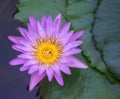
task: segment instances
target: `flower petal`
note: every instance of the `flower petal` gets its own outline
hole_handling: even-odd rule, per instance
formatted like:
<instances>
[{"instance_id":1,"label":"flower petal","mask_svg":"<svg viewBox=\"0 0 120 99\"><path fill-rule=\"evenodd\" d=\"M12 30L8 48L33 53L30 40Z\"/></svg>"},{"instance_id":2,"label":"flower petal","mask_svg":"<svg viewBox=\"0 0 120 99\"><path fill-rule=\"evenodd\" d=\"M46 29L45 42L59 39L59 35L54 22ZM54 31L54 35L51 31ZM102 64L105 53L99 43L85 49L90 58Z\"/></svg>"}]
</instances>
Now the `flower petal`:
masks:
<instances>
[{"instance_id":1,"label":"flower petal","mask_svg":"<svg viewBox=\"0 0 120 99\"><path fill-rule=\"evenodd\" d=\"M42 15L41 24L41 25L43 28L46 33L46 25L47 19L45 15Z\"/></svg>"},{"instance_id":2,"label":"flower petal","mask_svg":"<svg viewBox=\"0 0 120 99\"><path fill-rule=\"evenodd\" d=\"M19 70L22 71L20 72L28 70L31 66L32 65L23 65L22 68L21 66Z\"/></svg>"},{"instance_id":3,"label":"flower petal","mask_svg":"<svg viewBox=\"0 0 120 99\"><path fill-rule=\"evenodd\" d=\"M16 58L12 60L9 62L9 64L15 66L13 65L18 65L23 64L28 60L20 58Z\"/></svg>"},{"instance_id":4,"label":"flower petal","mask_svg":"<svg viewBox=\"0 0 120 99\"><path fill-rule=\"evenodd\" d=\"M37 84L46 76L46 73L44 73L40 75L38 74L40 73L36 72L32 74L30 80L29 91L32 91Z\"/></svg>"},{"instance_id":5,"label":"flower petal","mask_svg":"<svg viewBox=\"0 0 120 99\"><path fill-rule=\"evenodd\" d=\"M73 34L69 41L70 42L77 40L79 37L83 35L84 31L82 30L78 32Z\"/></svg>"},{"instance_id":6,"label":"flower petal","mask_svg":"<svg viewBox=\"0 0 120 99\"><path fill-rule=\"evenodd\" d=\"M65 36L61 38L63 39L59 38L63 45L65 45L68 41L72 35L73 33L73 31L71 31L65 35L63 35Z\"/></svg>"},{"instance_id":7,"label":"flower petal","mask_svg":"<svg viewBox=\"0 0 120 99\"><path fill-rule=\"evenodd\" d=\"M33 44L36 40L36 38L35 33L30 29L30 25L29 28L29 34L26 34L28 40L26 41Z\"/></svg>"},{"instance_id":8,"label":"flower petal","mask_svg":"<svg viewBox=\"0 0 120 99\"><path fill-rule=\"evenodd\" d=\"M12 46L16 46L14 47L20 50L31 52L33 50L35 50L31 47L27 47L20 45L14 45Z\"/></svg>"},{"instance_id":9,"label":"flower petal","mask_svg":"<svg viewBox=\"0 0 120 99\"><path fill-rule=\"evenodd\" d=\"M26 39L28 39L27 34L29 34L29 32L25 29L21 27L18 28L18 29L22 36Z\"/></svg>"},{"instance_id":10,"label":"flower petal","mask_svg":"<svg viewBox=\"0 0 120 99\"><path fill-rule=\"evenodd\" d=\"M45 37L45 32L39 21L37 21L38 28L38 32L40 36L41 37Z\"/></svg>"},{"instance_id":11,"label":"flower petal","mask_svg":"<svg viewBox=\"0 0 120 99\"><path fill-rule=\"evenodd\" d=\"M68 67L81 68L85 69L89 67L80 60L73 56L70 56L69 59L70 60L74 62L74 64L72 64Z\"/></svg>"},{"instance_id":12,"label":"flower petal","mask_svg":"<svg viewBox=\"0 0 120 99\"><path fill-rule=\"evenodd\" d=\"M69 75L71 74L71 72L68 66L63 64L60 64L60 70L65 73Z\"/></svg>"},{"instance_id":13,"label":"flower petal","mask_svg":"<svg viewBox=\"0 0 120 99\"><path fill-rule=\"evenodd\" d=\"M67 56L80 53L82 50L76 48L72 48L74 49L71 49L63 53L64 56Z\"/></svg>"},{"instance_id":14,"label":"flower petal","mask_svg":"<svg viewBox=\"0 0 120 99\"><path fill-rule=\"evenodd\" d=\"M19 40L24 39L22 37L14 36L8 36L8 39L14 43L16 44L20 44Z\"/></svg>"},{"instance_id":15,"label":"flower petal","mask_svg":"<svg viewBox=\"0 0 120 99\"><path fill-rule=\"evenodd\" d=\"M28 74L32 74L37 71L39 67L38 67L37 63L36 65L32 65L29 70L28 73Z\"/></svg>"},{"instance_id":16,"label":"flower petal","mask_svg":"<svg viewBox=\"0 0 120 99\"><path fill-rule=\"evenodd\" d=\"M64 84L63 79L61 74L62 73L58 74L55 72L54 71L54 76L59 85L63 86Z\"/></svg>"},{"instance_id":17,"label":"flower petal","mask_svg":"<svg viewBox=\"0 0 120 99\"><path fill-rule=\"evenodd\" d=\"M78 41L74 41L69 43L65 46L64 47L64 52L70 49L78 46L82 44L84 42L80 40Z\"/></svg>"},{"instance_id":18,"label":"flower petal","mask_svg":"<svg viewBox=\"0 0 120 99\"><path fill-rule=\"evenodd\" d=\"M62 64L66 64L69 65L74 64L74 62L70 60L68 60L69 58L69 56L65 56L63 57L62 57L60 61L61 61Z\"/></svg>"},{"instance_id":19,"label":"flower petal","mask_svg":"<svg viewBox=\"0 0 120 99\"><path fill-rule=\"evenodd\" d=\"M55 36L56 34L57 36L60 31L62 25L61 21L62 23L62 17L60 12L56 17L54 21L54 27L52 28L55 28L55 34L56 32Z\"/></svg>"},{"instance_id":20,"label":"flower petal","mask_svg":"<svg viewBox=\"0 0 120 99\"><path fill-rule=\"evenodd\" d=\"M70 26L71 23L69 21L68 24L67 22L61 30L59 34L59 38L61 38L65 36L66 34L67 33L68 33Z\"/></svg>"},{"instance_id":21,"label":"flower petal","mask_svg":"<svg viewBox=\"0 0 120 99\"><path fill-rule=\"evenodd\" d=\"M31 49L36 50L31 46L34 46L30 44L32 43L30 43L24 39L21 40L19 40L20 44L24 46L25 47L27 47Z\"/></svg>"},{"instance_id":22,"label":"flower petal","mask_svg":"<svg viewBox=\"0 0 120 99\"><path fill-rule=\"evenodd\" d=\"M35 34L38 33L37 26L37 22L35 18L31 15L29 17L31 29Z\"/></svg>"},{"instance_id":23,"label":"flower petal","mask_svg":"<svg viewBox=\"0 0 120 99\"><path fill-rule=\"evenodd\" d=\"M59 75L60 77L61 73L60 70L59 65L55 65L57 66L52 66L52 67L55 73L56 71L57 75Z\"/></svg>"},{"instance_id":24,"label":"flower petal","mask_svg":"<svg viewBox=\"0 0 120 99\"><path fill-rule=\"evenodd\" d=\"M54 70L52 68L48 67L46 70L46 73L48 77L48 81L49 79L50 83L53 77Z\"/></svg>"},{"instance_id":25,"label":"flower petal","mask_svg":"<svg viewBox=\"0 0 120 99\"><path fill-rule=\"evenodd\" d=\"M37 64L37 61L33 59L32 60L28 60L24 65L32 65Z\"/></svg>"},{"instance_id":26,"label":"flower petal","mask_svg":"<svg viewBox=\"0 0 120 99\"><path fill-rule=\"evenodd\" d=\"M16 47L16 45L12 45L12 48L17 51L25 53L23 52L27 52L23 50Z\"/></svg>"},{"instance_id":27,"label":"flower petal","mask_svg":"<svg viewBox=\"0 0 120 99\"><path fill-rule=\"evenodd\" d=\"M24 53L26 54L21 54L16 57L27 59L33 59L34 57L32 55L28 54Z\"/></svg>"},{"instance_id":28,"label":"flower petal","mask_svg":"<svg viewBox=\"0 0 120 99\"><path fill-rule=\"evenodd\" d=\"M44 66L40 66L39 64L39 75L41 75L44 71L45 73L46 67Z\"/></svg>"},{"instance_id":29,"label":"flower petal","mask_svg":"<svg viewBox=\"0 0 120 99\"><path fill-rule=\"evenodd\" d=\"M52 35L53 31L53 21L51 16L48 16L47 21L47 35L50 36Z\"/></svg>"}]
</instances>

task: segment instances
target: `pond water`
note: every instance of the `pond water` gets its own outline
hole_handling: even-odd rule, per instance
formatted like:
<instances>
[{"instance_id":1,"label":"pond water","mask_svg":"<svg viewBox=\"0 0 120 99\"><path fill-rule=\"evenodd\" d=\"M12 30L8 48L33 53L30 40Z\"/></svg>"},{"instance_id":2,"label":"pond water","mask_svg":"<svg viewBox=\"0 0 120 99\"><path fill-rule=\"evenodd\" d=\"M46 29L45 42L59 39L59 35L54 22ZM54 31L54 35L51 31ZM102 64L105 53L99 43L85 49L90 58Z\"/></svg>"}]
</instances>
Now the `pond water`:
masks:
<instances>
[{"instance_id":1,"label":"pond water","mask_svg":"<svg viewBox=\"0 0 120 99\"><path fill-rule=\"evenodd\" d=\"M19 21L12 18L13 14L14 13L18 10L15 8L15 4L20 2L17 0L0 0L0 99L38 99L40 98L36 96L36 94L38 90L38 88L36 88L31 92L30 93L27 89L27 87L29 83L29 75L25 72L20 72L19 69L20 66L11 66L9 65L9 61L14 58L15 58L18 53L11 48L12 42L11 43L8 39L8 35L19 35L19 34L16 28L20 26L24 26L22 22Z\"/></svg>"}]
</instances>

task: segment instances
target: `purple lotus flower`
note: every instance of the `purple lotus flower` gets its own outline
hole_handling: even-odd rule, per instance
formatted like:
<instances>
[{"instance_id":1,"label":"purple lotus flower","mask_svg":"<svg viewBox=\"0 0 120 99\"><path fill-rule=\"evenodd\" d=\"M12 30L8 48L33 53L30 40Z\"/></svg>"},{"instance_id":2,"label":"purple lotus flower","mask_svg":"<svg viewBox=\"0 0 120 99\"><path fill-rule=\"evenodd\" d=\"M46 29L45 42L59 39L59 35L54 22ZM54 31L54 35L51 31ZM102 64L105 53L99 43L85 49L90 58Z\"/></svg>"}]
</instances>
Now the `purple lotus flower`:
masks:
<instances>
[{"instance_id":1,"label":"purple lotus flower","mask_svg":"<svg viewBox=\"0 0 120 99\"><path fill-rule=\"evenodd\" d=\"M29 17L30 22L28 25L28 30L27 30L23 28L19 27L19 30L22 36L22 37L15 36L11 36L7 37L15 44L11 47L15 50L21 52L21 54L17 56L18 57L10 61L10 64L14 66L14 65L18 65L23 64L23 65L20 69L20 71L23 71L28 70L28 74L30 74L31 75L29 88L30 92L46 75L48 77L48 81L51 82L53 77L55 77L56 81L62 86L64 85L63 79L61 73L61 71L69 75L71 72L69 67L80 68L87 68L87 66L73 55L80 53L82 51L78 48L77 47L79 46L84 42L80 40L77 40L79 37L83 35L84 31L80 31L76 33L73 32L75 31L69 31L70 26L70 22L66 23L62 28L61 14L58 14L54 20L49 15L47 19L45 15L42 16L41 22L38 20L37 20L32 16Z\"/></svg>"}]
</instances>

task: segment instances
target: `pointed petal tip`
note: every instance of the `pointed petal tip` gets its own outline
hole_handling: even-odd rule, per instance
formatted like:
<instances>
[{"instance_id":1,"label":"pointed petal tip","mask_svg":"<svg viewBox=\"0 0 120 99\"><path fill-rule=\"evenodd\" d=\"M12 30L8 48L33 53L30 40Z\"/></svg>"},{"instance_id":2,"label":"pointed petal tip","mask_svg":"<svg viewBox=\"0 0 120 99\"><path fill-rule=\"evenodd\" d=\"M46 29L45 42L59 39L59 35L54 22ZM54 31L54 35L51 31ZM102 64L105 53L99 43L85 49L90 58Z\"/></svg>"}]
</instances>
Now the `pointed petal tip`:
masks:
<instances>
[{"instance_id":1,"label":"pointed petal tip","mask_svg":"<svg viewBox=\"0 0 120 99\"><path fill-rule=\"evenodd\" d=\"M63 14L59 13L56 15L60 16Z\"/></svg>"},{"instance_id":2,"label":"pointed petal tip","mask_svg":"<svg viewBox=\"0 0 120 99\"><path fill-rule=\"evenodd\" d=\"M47 18L52 19L52 16L50 15L47 16L49 17Z\"/></svg>"},{"instance_id":3,"label":"pointed petal tip","mask_svg":"<svg viewBox=\"0 0 120 99\"><path fill-rule=\"evenodd\" d=\"M18 41L22 38L17 36L10 36L12 35L8 36L8 39L14 43L19 44L20 42Z\"/></svg>"},{"instance_id":4,"label":"pointed petal tip","mask_svg":"<svg viewBox=\"0 0 120 99\"><path fill-rule=\"evenodd\" d=\"M67 28L67 30L70 28L71 24L71 22L67 22L64 26L64 28Z\"/></svg>"},{"instance_id":5,"label":"pointed petal tip","mask_svg":"<svg viewBox=\"0 0 120 99\"><path fill-rule=\"evenodd\" d=\"M71 75L71 72L68 72L64 74Z\"/></svg>"},{"instance_id":6,"label":"pointed petal tip","mask_svg":"<svg viewBox=\"0 0 120 99\"><path fill-rule=\"evenodd\" d=\"M9 35L11 36L8 36L8 40L9 38L10 42L13 36Z\"/></svg>"},{"instance_id":7,"label":"pointed petal tip","mask_svg":"<svg viewBox=\"0 0 120 99\"><path fill-rule=\"evenodd\" d=\"M80 33L79 37L80 37L86 32L84 30L80 30L79 33Z\"/></svg>"},{"instance_id":8,"label":"pointed petal tip","mask_svg":"<svg viewBox=\"0 0 120 99\"><path fill-rule=\"evenodd\" d=\"M13 61L12 59L9 63L10 65L15 66L14 62Z\"/></svg>"},{"instance_id":9,"label":"pointed petal tip","mask_svg":"<svg viewBox=\"0 0 120 99\"><path fill-rule=\"evenodd\" d=\"M61 64L60 67L61 71L65 73L66 74L70 75L71 73L70 69L67 65Z\"/></svg>"},{"instance_id":10,"label":"pointed petal tip","mask_svg":"<svg viewBox=\"0 0 120 99\"><path fill-rule=\"evenodd\" d=\"M56 78L56 82L57 81L57 82L60 86L64 86L64 83L63 79L59 80L58 81L57 79L61 79L60 78Z\"/></svg>"},{"instance_id":11,"label":"pointed petal tip","mask_svg":"<svg viewBox=\"0 0 120 99\"><path fill-rule=\"evenodd\" d=\"M33 19L35 17L32 15L33 14L29 15L29 20Z\"/></svg>"},{"instance_id":12,"label":"pointed petal tip","mask_svg":"<svg viewBox=\"0 0 120 99\"><path fill-rule=\"evenodd\" d=\"M60 86L64 86L64 81L63 83L59 83Z\"/></svg>"},{"instance_id":13,"label":"pointed petal tip","mask_svg":"<svg viewBox=\"0 0 120 99\"><path fill-rule=\"evenodd\" d=\"M19 27L17 28L20 33L22 33L23 31L23 33L27 31L26 29L22 27Z\"/></svg>"},{"instance_id":14,"label":"pointed petal tip","mask_svg":"<svg viewBox=\"0 0 120 99\"><path fill-rule=\"evenodd\" d=\"M85 30L81 30L78 32L85 33Z\"/></svg>"},{"instance_id":15,"label":"pointed petal tip","mask_svg":"<svg viewBox=\"0 0 120 99\"><path fill-rule=\"evenodd\" d=\"M75 67L77 67L81 69L85 69L89 67L88 66L80 60L78 60L78 59L74 61L76 65Z\"/></svg>"},{"instance_id":16,"label":"pointed petal tip","mask_svg":"<svg viewBox=\"0 0 120 99\"><path fill-rule=\"evenodd\" d=\"M29 88L29 92L30 92L34 89Z\"/></svg>"},{"instance_id":17,"label":"pointed petal tip","mask_svg":"<svg viewBox=\"0 0 120 99\"><path fill-rule=\"evenodd\" d=\"M61 72L59 73L61 74L59 74L55 72L54 71L54 76L57 82L60 86L63 86L64 84L63 78Z\"/></svg>"},{"instance_id":18,"label":"pointed petal tip","mask_svg":"<svg viewBox=\"0 0 120 99\"><path fill-rule=\"evenodd\" d=\"M22 73L24 70L25 72L24 67L21 67L19 69Z\"/></svg>"},{"instance_id":19,"label":"pointed petal tip","mask_svg":"<svg viewBox=\"0 0 120 99\"><path fill-rule=\"evenodd\" d=\"M69 67L77 68L84 69L88 68L88 66L80 60L77 58L73 56L70 56L69 59L75 63L73 65L72 63Z\"/></svg>"},{"instance_id":20,"label":"pointed petal tip","mask_svg":"<svg viewBox=\"0 0 120 99\"><path fill-rule=\"evenodd\" d=\"M15 36L9 35L8 38L10 40L14 38L15 37L17 36Z\"/></svg>"},{"instance_id":21,"label":"pointed petal tip","mask_svg":"<svg viewBox=\"0 0 120 99\"><path fill-rule=\"evenodd\" d=\"M53 77L51 78L48 77L48 81L51 82Z\"/></svg>"},{"instance_id":22,"label":"pointed petal tip","mask_svg":"<svg viewBox=\"0 0 120 99\"><path fill-rule=\"evenodd\" d=\"M48 68L47 67L46 72L48 79L48 81L51 82L53 78L54 70L52 68Z\"/></svg>"},{"instance_id":23,"label":"pointed petal tip","mask_svg":"<svg viewBox=\"0 0 120 99\"><path fill-rule=\"evenodd\" d=\"M54 20L55 23L60 23L61 26L62 16L60 12L59 14L57 14L56 18Z\"/></svg>"},{"instance_id":24,"label":"pointed petal tip","mask_svg":"<svg viewBox=\"0 0 120 99\"><path fill-rule=\"evenodd\" d=\"M20 65L25 63L26 61L26 59L16 58L14 59L13 59L8 63L11 65L15 66L16 65Z\"/></svg>"},{"instance_id":25,"label":"pointed petal tip","mask_svg":"<svg viewBox=\"0 0 120 99\"><path fill-rule=\"evenodd\" d=\"M29 86L29 92L31 92L34 88L34 87Z\"/></svg>"},{"instance_id":26,"label":"pointed petal tip","mask_svg":"<svg viewBox=\"0 0 120 99\"><path fill-rule=\"evenodd\" d=\"M78 37L80 37L86 32L83 30L79 30L81 31L76 32Z\"/></svg>"},{"instance_id":27,"label":"pointed petal tip","mask_svg":"<svg viewBox=\"0 0 120 99\"><path fill-rule=\"evenodd\" d=\"M60 12L59 14L57 14L56 18L57 18L61 19L62 15Z\"/></svg>"},{"instance_id":28,"label":"pointed petal tip","mask_svg":"<svg viewBox=\"0 0 120 99\"><path fill-rule=\"evenodd\" d=\"M29 90L30 91L31 91L36 87L38 83L40 83L42 80L46 75L46 73L44 73L40 75L38 74L40 73L36 72L32 74L30 79Z\"/></svg>"},{"instance_id":29,"label":"pointed petal tip","mask_svg":"<svg viewBox=\"0 0 120 99\"><path fill-rule=\"evenodd\" d=\"M81 44L80 44L81 46L84 42L81 40L80 39Z\"/></svg>"},{"instance_id":30,"label":"pointed petal tip","mask_svg":"<svg viewBox=\"0 0 120 99\"><path fill-rule=\"evenodd\" d=\"M82 69L87 69L88 67L86 64L81 61L79 63L79 68Z\"/></svg>"},{"instance_id":31,"label":"pointed petal tip","mask_svg":"<svg viewBox=\"0 0 120 99\"><path fill-rule=\"evenodd\" d=\"M87 69L89 67L85 64L84 63L81 67L81 69Z\"/></svg>"},{"instance_id":32,"label":"pointed petal tip","mask_svg":"<svg viewBox=\"0 0 120 99\"><path fill-rule=\"evenodd\" d=\"M59 83L60 86L64 86L64 84L63 77Z\"/></svg>"},{"instance_id":33,"label":"pointed petal tip","mask_svg":"<svg viewBox=\"0 0 120 99\"><path fill-rule=\"evenodd\" d=\"M36 20L34 16L32 14L31 16L30 14L29 19L30 24L34 24L35 25L36 24Z\"/></svg>"},{"instance_id":34,"label":"pointed petal tip","mask_svg":"<svg viewBox=\"0 0 120 99\"><path fill-rule=\"evenodd\" d=\"M71 24L71 22L68 22L69 27Z\"/></svg>"},{"instance_id":35,"label":"pointed petal tip","mask_svg":"<svg viewBox=\"0 0 120 99\"><path fill-rule=\"evenodd\" d=\"M46 20L46 15L44 14L41 15L41 20Z\"/></svg>"},{"instance_id":36,"label":"pointed petal tip","mask_svg":"<svg viewBox=\"0 0 120 99\"><path fill-rule=\"evenodd\" d=\"M33 90L37 84L31 84L30 82L29 88L29 92L33 91Z\"/></svg>"},{"instance_id":37,"label":"pointed petal tip","mask_svg":"<svg viewBox=\"0 0 120 99\"><path fill-rule=\"evenodd\" d=\"M14 66L18 65L16 63L16 59L14 59L10 61L9 64L13 66Z\"/></svg>"},{"instance_id":38,"label":"pointed petal tip","mask_svg":"<svg viewBox=\"0 0 120 99\"><path fill-rule=\"evenodd\" d=\"M19 31L23 29L22 27L18 27L18 29Z\"/></svg>"}]
</instances>

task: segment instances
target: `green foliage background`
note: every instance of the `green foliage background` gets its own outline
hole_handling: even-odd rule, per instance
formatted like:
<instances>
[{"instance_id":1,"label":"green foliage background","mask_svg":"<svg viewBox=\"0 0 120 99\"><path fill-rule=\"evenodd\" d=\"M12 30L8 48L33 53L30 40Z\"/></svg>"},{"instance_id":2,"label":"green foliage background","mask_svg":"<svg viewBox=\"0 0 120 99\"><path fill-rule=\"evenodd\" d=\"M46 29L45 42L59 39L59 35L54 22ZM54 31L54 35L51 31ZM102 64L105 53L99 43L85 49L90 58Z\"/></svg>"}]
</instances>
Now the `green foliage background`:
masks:
<instances>
[{"instance_id":1,"label":"green foliage background","mask_svg":"<svg viewBox=\"0 0 120 99\"><path fill-rule=\"evenodd\" d=\"M62 88L57 84L55 80L52 81L52 83L48 83L46 79L40 84L42 87L40 91L40 95L42 95L43 99L120 99L120 0L20 0L20 4L16 5L19 10L19 12L14 17L18 19L27 24L29 15L33 15L38 19L40 19L42 14L50 15L54 18L58 13L62 13L63 24L64 23L68 21L72 22L71 30L72 29L76 31L80 30L84 30L86 31L82 39L85 43L80 47L83 51L82 55L77 56L88 64L89 68L85 70L73 69L72 70L72 75L68 76L63 74L64 78L65 84Z\"/></svg>"}]
</instances>

